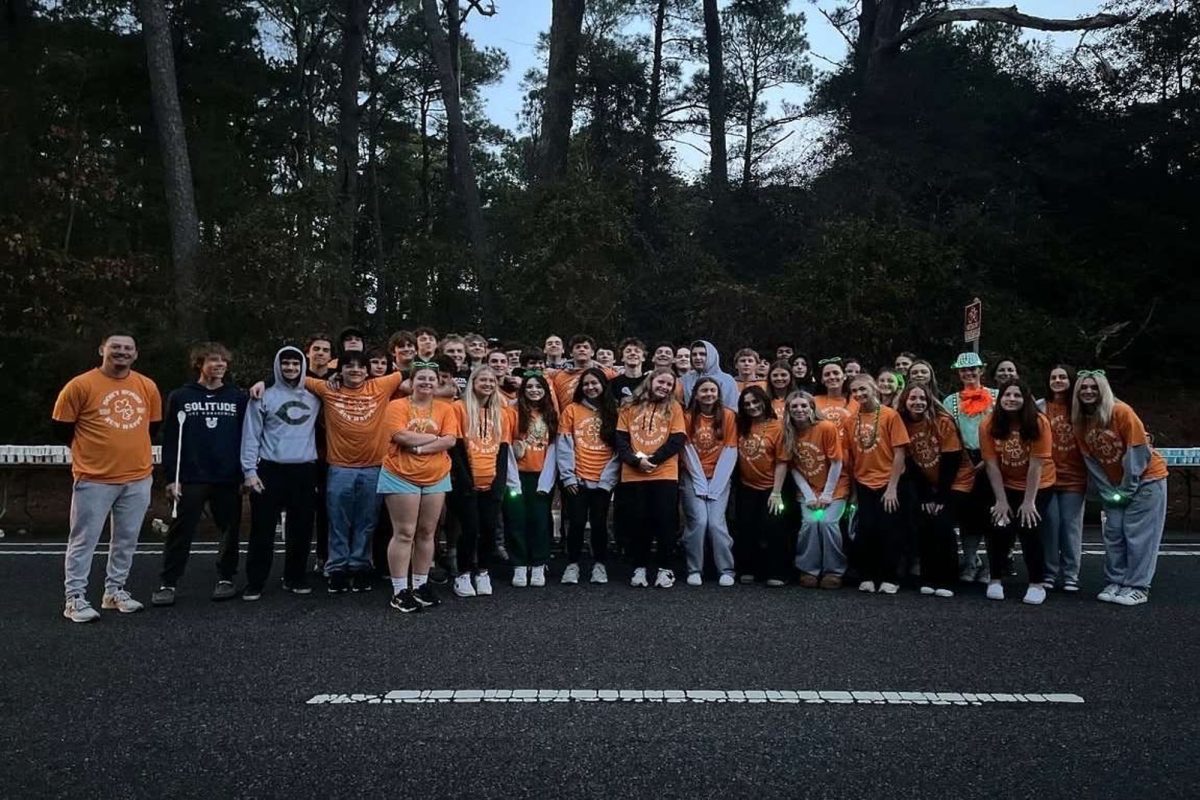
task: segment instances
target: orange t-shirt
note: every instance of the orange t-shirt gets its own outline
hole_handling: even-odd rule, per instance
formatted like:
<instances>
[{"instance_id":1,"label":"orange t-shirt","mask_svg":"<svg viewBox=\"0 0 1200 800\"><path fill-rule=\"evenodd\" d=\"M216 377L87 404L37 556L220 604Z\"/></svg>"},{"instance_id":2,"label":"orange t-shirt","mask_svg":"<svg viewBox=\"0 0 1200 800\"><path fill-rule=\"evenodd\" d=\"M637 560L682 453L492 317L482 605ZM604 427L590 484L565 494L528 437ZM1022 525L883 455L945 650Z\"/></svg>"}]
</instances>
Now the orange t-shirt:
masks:
<instances>
[{"instance_id":1,"label":"orange t-shirt","mask_svg":"<svg viewBox=\"0 0 1200 800\"><path fill-rule=\"evenodd\" d=\"M906 446L910 443L908 433L898 413L889 407L881 406L874 412L868 412L858 409L845 428L853 463L852 469L855 480L866 487L877 490L885 487L889 480L896 448Z\"/></svg>"},{"instance_id":2,"label":"orange t-shirt","mask_svg":"<svg viewBox=\"0 0 1200 800\"><path fill-rule=\"evenodd\" d=\"M787 415L786 410L786 398L772 398L770 402L773 410L777 419L781 420L785 419Z\"/></svg>"},{"instance_id":3,"label":"orange t-shirt","mask_svg":"<svg viewBox=\"0 0 1200 800\"><path fill-rule=\"evenodd\" d=\"M772 489L774 484L774 471L776 462L780 460L782 444L782 426L779 420L765 420L752 423L750 431L744 436L738 437L738 470L743 485L758 490Z\"/></svg>"},{"instance_id":4,"label":"orange t-shirt","mask_svg":"<svg viewBox=\"0 0 1200 800\"><path fill-rule=\"evenodd\" d=\"M499 431L488 425L480 430L480 437L472 436L465 403L461 400L454 403L460 437L465 444L475 490L489 490L497 474L497 459L501 445L507 443L511 445L516 424L516 411L510 407L501 407Z\"/></svg>"},{"instance_id":5,"label":"orange t-shirt","mask_svg":"<svg viewBox=\"0 0 1200 800\"><path fill-rule=\"evenodd\" d=\"M789 461L789 468L794 469L802 475L814 493L820 495L826 484L833 461L843 460L842 470L834 489L833 500L846 499L850 493L850 468L844 461L844 452L841 434L837 425L829 420L820 420L806 429L803 434L798 436L791 453L780 453L780 459Z\"/></svg>"},{"instance_id":6,"label":"orange t-shirt","mask_svg":"<svg viewBox=\"0 0 1200 800\"><path fill-rule=\"evenodd\" d=\"M582 370L557 370L549 373L549 379L559 408L564 408L573 402L576 388L583 374ZM613 369L601 367L597 364L592 364L601 369L610 382L617 374Z\"/></svg>"},{"instance_id":7,"label":"orange t-shirt","mask_svg":"<svg viewBox=\"0 0 1200 800\"><path fill-rule=\"evenodd\" d=\"M722 434L719 440L714 433L715 417L697 412L691 421L692 433L689 437L689 442L696 450L701 466L706 478L712 478L720 455L725 447L737 447L736 415L729 408L722 408Z\"/></svg>"},{"instance_id":8,"label":"orange t-shirt","mask_svg":"<svg viewBox=\"0 0 1200 800\"><path fill-rule=\"evenodd\" d=\"M757 386L767 391L767 381L754 379L745 381L735 379L735 382L739 395L747 388L751 386Z\"/></svg>"},{"instance_id":9,"label":"orange t-shirt","mask_svg":"<svg viewBox=\"0 0 1200 800\"><path fill-rule=\"evenodd\" d=\"M1053 460L1055 465L1056 479L1055 488L1064 491L1083 493L1087 487L1087 473L1071 421L1071 409L1069 404L1047 401L1045 411L1051 426L1053 441Z\"/></svg>"},{"instance_id":10,"label":"orange t-shirt","mask_svg":"<svg viewBox=\"0 0 1200 800\"><path fill-rule=\"evenodd\" d=\"M1019 427L1014 426L1006 440L998 440L991 434L992 413L985 418L980 425L980 440L982 456L986 460L993 459L997 461L1002 476L1004 488L1016 491L1025 491L1030 457L1043 459L1043 466L1038 488L1045 489L1055 486L1056 478L1053 457L1053 437L1049 420L1044 414L1038 413L1038 438L1027 443L1021 439Z\"/></svg>"},{"instance_id":11,"label":"orange t-shirt","mask_svg":"<svg viewBox=\"0 0 1200 800\"><path fill-rule=\"evenodd\" d=\"M974 485L974 472L971 460L964 450L954 419L948 415L939 413L933 422L923 419L915 423L904 420L910 440L909 452L913 461L931 485L937 488L940 475L940 458L943 453L962 452L962 458L951 487L951 491L970 492Z\"/></svg>"},{"instance_id":12,"label":"orange t-shirt","mask_svg":"<svg viewBox=\"0 0 1200 800\"><path fill-rule=\"evenodd\" d=\"M651 457L667 440L671 434L686 433L685 416L682 407L671 399L666 405L669 410L664 412L663 404L653 403L630 404L623 407L619 412L617 430L629 433L632 449ZM622 464L621 480L630 482L654 480L678 481L678 454L659 465L653 472L645 473L636 467L628 464Z\"/></svg>"},{"instance_id":13,"label":"orange t-shirt","mask_svg":"<svg viewBox=\"0 0 1200 800\"><path fill-rule=\"evenodd\" d=\"M439 435L459 437L456 415L450 402L435 399L427 410L414 406L412 399L407 397L389 402L385 412L384 434L388 443L388 451L383 462L383 468L395 475L418 486L433 486L449 474L451 462L447 451L428 454L416 454L391 442L391 437L401 430Z\"/></svg>"},{"instance_id":14,"label":"orange t-shirt","mask_svg":"<svg viewBox=\"0 0 1200 800\"><path fill-rule=\"evenodd\" d=\"M366 380L359 388L351 389L343 385L334 390L325 380L305 378L305 387L322 399L326 432L327 460L330 465L351 468L379 466L387 455L390 445L384 429L384 418L390 399L403 381L403 374L398 373Z\"/></svg>"},{"instance_id":15,"label":"orange t-shirt","mask_svg":"<svg viewBox=\"0 0 1200 800\"><path fill-rule=\"evenodd\" d=\"M594 482L599 481L604 469L613 458L613 449L600 438L601 420L599 412L583 404L571 403L564 411L560 419L560 433L570 435L573 440L575 460L575 474L579 479Z\"/></svg>"},{"instance_id":16,"label":"orange t-shirt","mask_svg":"<svg viewBox=\"0 0 1200 800\"><path fill-rule=\"evenodd\" d=\"M1144 425L1131 407L1118 401L1114 406L1108 427L1089 424L1078 440L1081 453L1096 459L1114 486L1120 485L1124 477L1123 459L1127 448L1148 444ZM1143 481L1155 480L1167 477L1168 472L1165 462L1159 454L1152 450L1150 460L1142 476Z\"/></svg>"},{"instance_id":17,"label":"orange t-shirt","mask_svg":"<svg viewBox=\"0 0 1200 800\"><path fill-rule=\"evenodd\" d=\"M548 447L550 443L548 426L540 413L533 411L530 416L524 436L516 432L519 425L519 410L514 407L514 424L513 431L514 443L523 442L525 446L525 451L517 461L518 471L540 473L544 466Z\"/></svg>"},{"instance_id":18,"label":"orange t-shirt","mask_svg":"<svg viewBox=\"0 0 1200 800\"><path fill-rule=\"evenodd\" d=\"M850 424L858 409L858 403L849 397L833 398L827 395L816 395L814 399L817 410L828 420L837 424L845 445L845 437L849 435Z\"/></svg>"},{"instance_id":19,"label":"orange t-shirt","mask_svg":"<svg viewBox=\"0 0 1200 800\"><path fill-rule=\"evenodd\" d=\"M153 468L149 425L162 420L162 400L155 382L132 370L125 378L114 379L95 368L74 378L66 384L59 394L52 412L52 420L75 423L74 437L71 444L72 473L75 480L112 484L126 483L143 479L151 475Z\"/></svg>"}]
</instances>

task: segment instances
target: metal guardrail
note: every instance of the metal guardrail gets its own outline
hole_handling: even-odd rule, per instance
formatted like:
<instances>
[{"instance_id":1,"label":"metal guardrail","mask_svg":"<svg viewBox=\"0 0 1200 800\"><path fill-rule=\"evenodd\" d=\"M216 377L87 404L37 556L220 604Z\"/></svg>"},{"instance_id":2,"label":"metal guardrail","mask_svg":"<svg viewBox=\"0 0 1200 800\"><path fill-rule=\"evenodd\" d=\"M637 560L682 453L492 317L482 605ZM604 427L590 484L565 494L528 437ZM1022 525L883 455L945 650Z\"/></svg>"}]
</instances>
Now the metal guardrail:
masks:
<instances>
[{"instance_id":1,"label":"metal guardrail","mask_svg":"<svg viewBox=\"0 0 1200 800\"><path fill-rule=\"evenodd\" d=\"M7 466L45 466L68 465L72 463L70 448L65 446L53 445L32 445L28 446L0 445L0 467ZM157 465L161 463L161 446L152 446L152 462Z\"/></svg>"}]
</instances>

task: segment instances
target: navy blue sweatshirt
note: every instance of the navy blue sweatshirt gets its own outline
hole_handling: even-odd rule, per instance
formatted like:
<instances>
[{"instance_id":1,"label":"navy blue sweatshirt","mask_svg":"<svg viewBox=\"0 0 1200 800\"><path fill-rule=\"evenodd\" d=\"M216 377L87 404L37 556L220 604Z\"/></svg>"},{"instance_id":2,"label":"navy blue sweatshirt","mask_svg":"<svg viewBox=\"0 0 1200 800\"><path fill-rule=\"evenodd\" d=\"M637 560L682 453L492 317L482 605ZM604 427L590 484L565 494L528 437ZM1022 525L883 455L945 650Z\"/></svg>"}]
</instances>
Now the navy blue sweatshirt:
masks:
<instances>
[{"instance_id":1,"label":"navy blue sweatshirt","mask_svg":"<svg viewBox=\"0 0 1200 800\"><path fill-rule=\"evenodd\" d=\"M162 469L168 483L174 482L179 432L177 415L181 410L186 414L183 426L180 483L241 484L240 449L243 423L248 397L244 391L228 383L213 391L194 381L171 392L167 400L162 431Z\"/></svg>"}]
</instances>

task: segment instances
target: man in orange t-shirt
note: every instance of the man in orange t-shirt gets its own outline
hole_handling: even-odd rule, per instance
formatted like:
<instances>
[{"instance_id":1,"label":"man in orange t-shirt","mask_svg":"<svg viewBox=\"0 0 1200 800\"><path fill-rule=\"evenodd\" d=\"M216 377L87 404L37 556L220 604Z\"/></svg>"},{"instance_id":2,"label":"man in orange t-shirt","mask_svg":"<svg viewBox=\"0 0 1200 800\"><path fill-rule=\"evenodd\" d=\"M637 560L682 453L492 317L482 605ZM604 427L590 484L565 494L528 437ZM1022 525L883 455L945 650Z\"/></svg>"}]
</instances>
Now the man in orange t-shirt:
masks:
<instances>
[{"instance_id":1,"label":"man in orange t-shirt","mask_svg":"<svg viewBox=\"0 0 1200 800\"><path fill-rule=\"evenodd\" d=\"M379 514L377 490L380 466L388 452L389 442L383 427L389 400L399 387L404 377L400 372L368 380L368 360L363 352L349 351L341 354L339 361L339 382L337 386L321 380L306 378L304 387L321 398L326 431L328 472L326 492L329 521L329 548L324 570L329 580L328 592L338 594L351 589L356 592L370 591L372 585L371 544Z\"/></svg>"},{"instance_id":2,"label":"man in orange t-shirt","mask_svg":"<svg viewBox=\"0 0 1200 800\"><path fill-rule=\"evenodd\" d=\"M65 561L65 617L75 622L91 622L100 615L86 600L86 590L95 548L107 520L111 515L112 529L102 607L132 614L144 607L124 589L150 498L152 464L151 439L162 420L162 400L155 382L131 369L137 358L136 341L128 334L107 335L100 346L101 366L75 377L60 391L51 416L60 439L71 446L73 483L70 517L70 531Z\"/></svg>"}]
</instances>

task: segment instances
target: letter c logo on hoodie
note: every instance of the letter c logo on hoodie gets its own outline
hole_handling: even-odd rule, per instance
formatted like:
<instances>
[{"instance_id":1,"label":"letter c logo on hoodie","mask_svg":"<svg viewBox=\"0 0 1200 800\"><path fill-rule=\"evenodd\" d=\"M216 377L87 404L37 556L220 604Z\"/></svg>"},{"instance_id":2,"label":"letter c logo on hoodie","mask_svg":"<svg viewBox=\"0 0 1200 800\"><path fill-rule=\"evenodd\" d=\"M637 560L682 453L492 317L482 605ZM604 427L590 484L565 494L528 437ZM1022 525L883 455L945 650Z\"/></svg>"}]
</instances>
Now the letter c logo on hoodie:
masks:
<instances>
[{"instance_id":1,"label":"letter c logo on hoodie","mask_svg":"<svg viewBox=\"0 0 1200 800\"><path fill-rule=\"evenodd\" d=\"M293 400L286 402L279 407L274 414L287 425L302 425L311 417L311 413L307 405L299 401Z\"/></svg>"}]
</instances>

